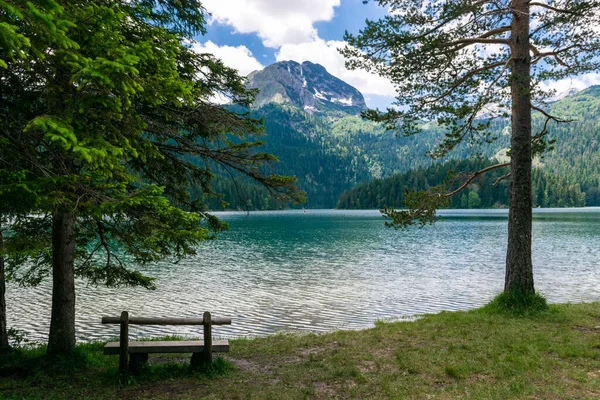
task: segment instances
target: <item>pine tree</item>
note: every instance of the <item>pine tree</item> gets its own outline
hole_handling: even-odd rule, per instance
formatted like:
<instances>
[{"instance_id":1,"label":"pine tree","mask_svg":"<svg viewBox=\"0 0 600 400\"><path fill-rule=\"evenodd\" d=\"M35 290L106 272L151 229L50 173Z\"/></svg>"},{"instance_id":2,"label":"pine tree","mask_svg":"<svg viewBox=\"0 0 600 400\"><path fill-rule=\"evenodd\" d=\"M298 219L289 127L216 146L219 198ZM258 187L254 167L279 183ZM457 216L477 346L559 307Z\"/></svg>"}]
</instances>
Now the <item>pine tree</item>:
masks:
<instances>
[{"instance_id":1,"label":"pine tree","mask_svg":"<svg viewBox=\"0 0 600 400\"><path fill-rule=\"evenodd\" d=\"M531 246L532 202L531 173L532 157L544 151L549 143L546 135L549 122L562 123L566 120L550 114L544 104L549 94L544 92L540 82L572 76L600 68L600 43L596 29L600 21L600 2L595 0L558 0L550 2L525 0L461 0L457 1L377 0L380 5L389 8L389 13L379 21L369 21L358 36L345 34L349 45L343 51L348 67L372 70L389 79L395 84L399 95L396 102L399 107L382 112L371 110L364 115L373 120L385 122L389 128L401 130L406 136L420 132L421 121L434 121L445 130L445 136L439 147L430 153L437 158L444 156L462 142L478 145L493 141L489 128L492 120L511 117L511 132L510 164L500 164L473 173L459 189L451 191L444 187L435 188L427 193L414 194L407 199L408 211L387 210L386 215L392 218L391 226L405 227L417 221L423 224L434 222L435 209L447 203L447 198L466 188L472 179L495 168L510 166L510 203L506 265L505 292L534 293ZM539 131L532 132L532 110L537 111L546 120Z\"/></svg>"},{"instance_id":2,"label":"pine tree","mask_svg":"<svg viewBox=\"0 0 600 400\"><path fill-rule=\"evenodd\" d=\"M479 196L476 191L470 191L468 195L468 208L473 209L475 209L479 207L481 203L481 200Z\"/></svg>"}]
</instances>

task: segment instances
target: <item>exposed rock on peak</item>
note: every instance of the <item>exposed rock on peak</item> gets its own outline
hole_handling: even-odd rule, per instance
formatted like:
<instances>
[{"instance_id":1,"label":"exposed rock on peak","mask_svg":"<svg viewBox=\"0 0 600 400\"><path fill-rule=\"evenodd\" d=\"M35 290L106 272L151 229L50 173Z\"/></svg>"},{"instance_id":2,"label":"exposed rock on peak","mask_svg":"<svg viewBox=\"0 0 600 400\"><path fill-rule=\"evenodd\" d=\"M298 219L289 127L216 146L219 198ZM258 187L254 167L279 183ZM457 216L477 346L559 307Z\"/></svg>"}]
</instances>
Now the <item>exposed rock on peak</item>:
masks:
<instances>
[{"instance_id":1,"label":"exposed rock on peak","mask_svg":"<svg viewBox=\"0 0 600 400\"><path fill-rule=\"evenodd\" d=\"M357 89L328 73L323 66L306 61L301 64L294 61L283 61L271 65L260 71L255 71L248 75L249 87L258 88L260 92L256 99L255 106L260 107L269 103L288 103L301 108L310 113L314 112L336 110L356 114L367 108L363 96Z\"/></svg>"}]
</instances>

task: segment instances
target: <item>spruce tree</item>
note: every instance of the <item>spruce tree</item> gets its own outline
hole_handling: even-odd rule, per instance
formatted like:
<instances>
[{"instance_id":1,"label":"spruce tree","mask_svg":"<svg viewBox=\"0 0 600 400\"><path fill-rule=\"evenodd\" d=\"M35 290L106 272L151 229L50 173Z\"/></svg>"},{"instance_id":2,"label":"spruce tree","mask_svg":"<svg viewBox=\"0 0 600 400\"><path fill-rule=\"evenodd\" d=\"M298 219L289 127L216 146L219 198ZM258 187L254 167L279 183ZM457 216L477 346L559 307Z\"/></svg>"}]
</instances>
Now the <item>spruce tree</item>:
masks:
<instances>
[{"instance_id":1,"label":"spruce tree","mask_svg":"<svg viewBox=\"0 0 600 400\"><path fill-rule=\"evenodd\" d=\"M219 195L211 187L214 167L248 176L266 187L270 193L283 200L303 200L294 185L295 179L266 173L265 166L277 160L275 156L259 151L262 122L215 103L212 99L224 96L245 107L253 101L254 92L246 89L244 79L212 55L195 53L189 43L195 35L204 33L205 12L198 0L82 0L0 1L0 28L3 32L0 47L0 121L0 210L10 223L10 235L5 235L3 253L9 277L34 285L48 277L52 278L52 312L47 353L68 354L75 345L75 277L85 278L92 284L154 286L153 280L131 267L167 257L175 259L194 253L197 244L225 228L225 224L206 211L206 200Z\"/></svg>"}]
</instances>

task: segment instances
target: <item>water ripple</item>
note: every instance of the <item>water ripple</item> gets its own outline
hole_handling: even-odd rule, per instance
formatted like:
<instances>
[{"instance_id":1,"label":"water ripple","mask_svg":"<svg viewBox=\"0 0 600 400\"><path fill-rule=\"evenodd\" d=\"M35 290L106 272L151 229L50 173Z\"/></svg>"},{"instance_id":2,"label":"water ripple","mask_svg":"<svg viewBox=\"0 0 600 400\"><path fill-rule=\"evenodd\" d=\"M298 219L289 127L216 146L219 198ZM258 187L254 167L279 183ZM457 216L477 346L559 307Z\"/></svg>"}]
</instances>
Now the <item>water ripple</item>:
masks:
<instances>
[{"instance_id":1,"label":"water ripple","mask_svg":"<svg viewBox=\"0 0 600 400\"><path fill-rule=\"evenodd\" d=\"M176 264L158 263L144 267L143 272L157 277L158 288L154 292L136 288L109 289L89 287L77 281L77 341L88 341L118 337L118 326L100 325L101 316L118 316L123 309L135 316L162 316L199 317L206 309L218 316L232 316L233 326L214 327L217 337L238 337L264 335L282 331L303 331L324 332L336 329L359 329L372 326L377 319L408 319L420 314L472 308L484 304L502 290L506 247L506 210L444 212L444 219L432 227L402 232L385 229L378 211L313 211L306 213L294 211L253 213L247 219L243 213L220 213L221 217L230 223L231 229L217 240L201 244L197 255ZM600 209L570 211L545 210L534 215L534 264L537 289L554 302L600 300ZM46 341L50 317L51 285L45 284L35 288L25 288L9 285L7 299L9 326L25 331L31 340ZM133 326L130 334L135 337L175 334L198 337L200 327L163 327Z\"/></svg>"}]
</instances>

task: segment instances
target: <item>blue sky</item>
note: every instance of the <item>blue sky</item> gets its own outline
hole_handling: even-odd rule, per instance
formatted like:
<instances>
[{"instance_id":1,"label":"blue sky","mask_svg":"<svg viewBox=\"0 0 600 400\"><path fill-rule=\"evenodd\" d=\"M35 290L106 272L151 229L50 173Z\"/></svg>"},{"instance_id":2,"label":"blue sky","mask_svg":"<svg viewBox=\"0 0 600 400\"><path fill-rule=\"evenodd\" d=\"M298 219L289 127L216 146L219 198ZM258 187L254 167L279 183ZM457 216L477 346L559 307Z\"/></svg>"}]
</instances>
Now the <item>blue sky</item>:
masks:
<instances>
[{"instance_id":1,"label":"blue sky","mask_svg":"<svg viewBox=\"0 0 600 400\"><path fill-rule=\"evenodd\" d=\"M387 10L378 6L373 0L364 5L362 0L203 0L203 4L211 14L206 35L198 37L195 46L198 51L212 53L231 67L236 68L244 75L278 61L293 60L298 62L309 61L323 65L330 73L352 85L362 92L369 108L385 108L391 105L396 94L395 88L387 79L362 71L348 71L344 65L344 59L337 50L344 46L343 37L345 30L356 34L365 24L365 19L377 19L385 15ZM554 89L560 94L573 89L582 89L593 84L600 84L600 74L588 74L581 77L548 83L547 87Z\"/></svg>"},{"instance_id":2,"label":"blue sky","mask_svg":"<svg viewBox=\"0 0 600 400\"><path fill-rule=\"evenodd\" d=\"M344 46L343 38L345 30L356 34L364 26L366 19L377 19L386 14L386 10L372 2L365 4L360 0L206 0L202 3L212 15L209 19L207 35L196 37L198 50L213 53L228 65L237 69L244 75L278 61L288 60L316 62L324 66L329 72L359 89L364 95L368 105L375 108L386 108L394 100L395 92L393 85L385 79L362 71L350 71L345 68L343 58L336 49Z\"/></svg>"}]
</instances>

